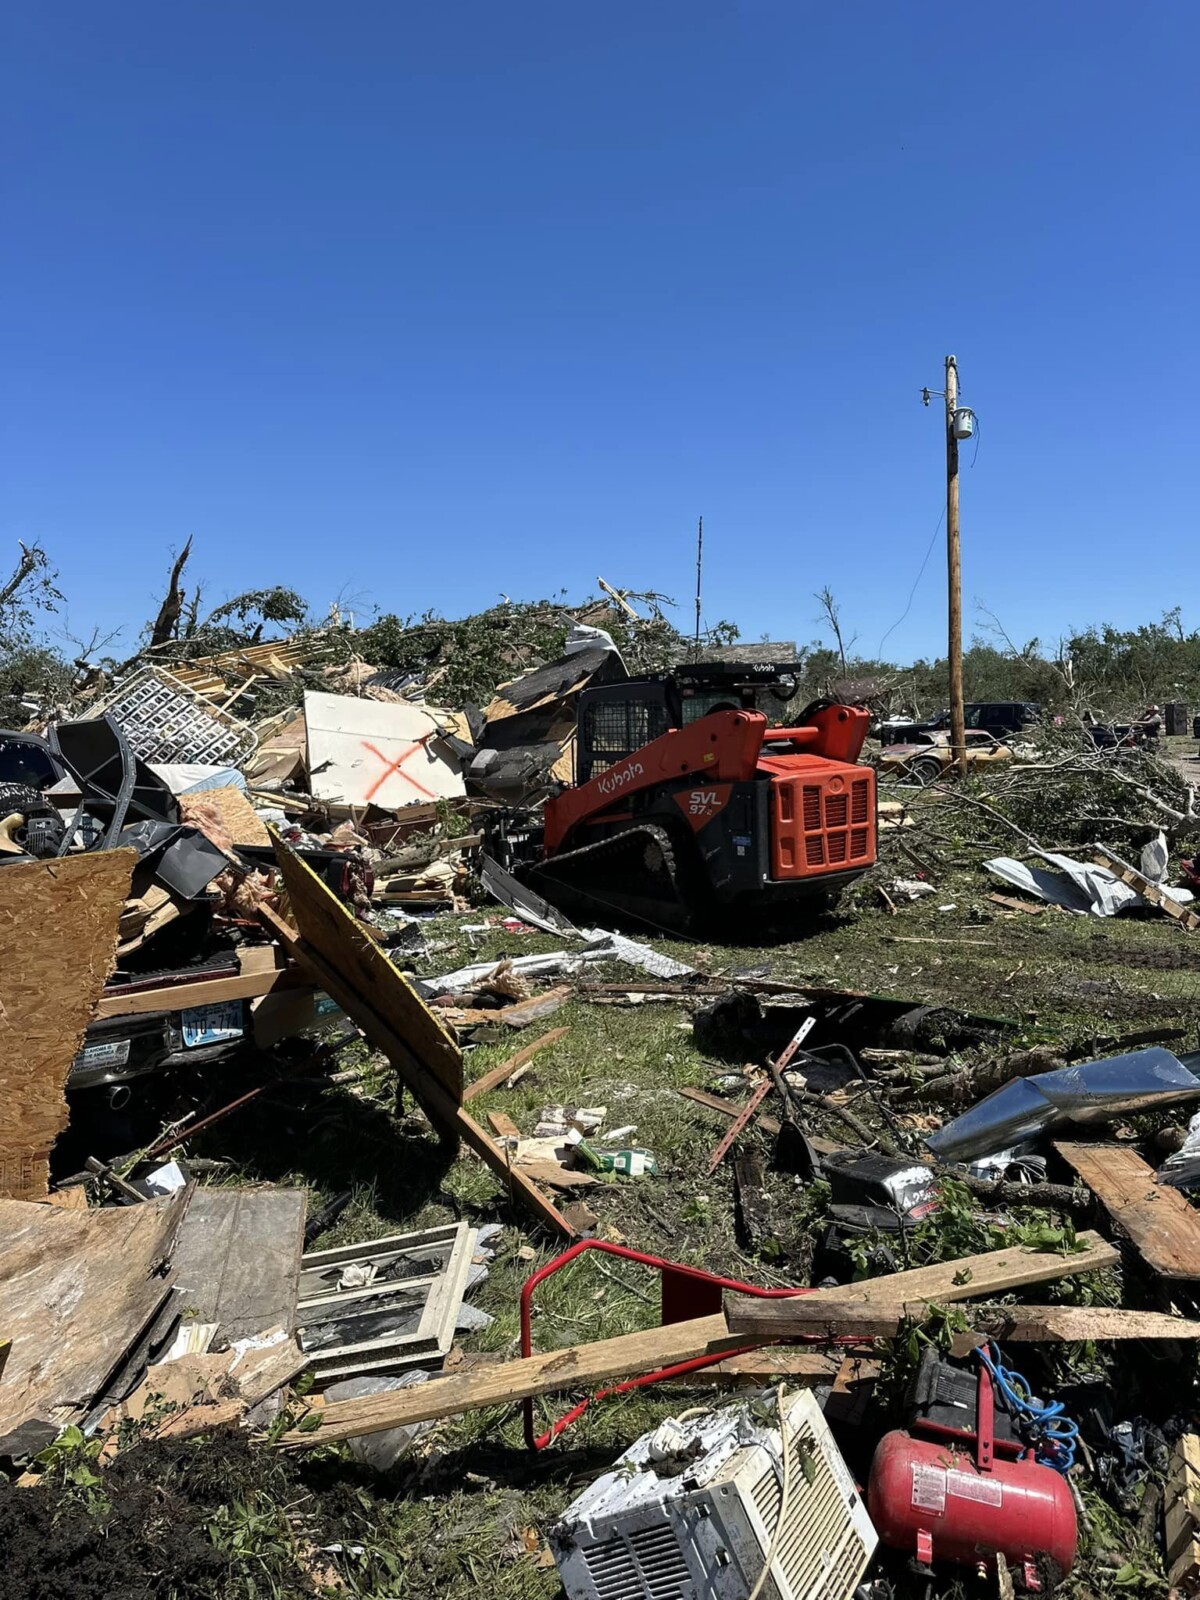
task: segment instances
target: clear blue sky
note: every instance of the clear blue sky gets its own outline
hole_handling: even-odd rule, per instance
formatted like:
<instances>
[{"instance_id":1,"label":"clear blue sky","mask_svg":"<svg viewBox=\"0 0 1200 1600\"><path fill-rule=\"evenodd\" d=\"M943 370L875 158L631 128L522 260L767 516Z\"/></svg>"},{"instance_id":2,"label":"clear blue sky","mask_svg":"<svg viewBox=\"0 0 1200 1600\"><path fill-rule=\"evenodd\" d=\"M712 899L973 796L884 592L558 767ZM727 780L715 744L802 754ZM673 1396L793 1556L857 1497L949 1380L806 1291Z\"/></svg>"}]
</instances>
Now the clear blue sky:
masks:
<instances>
[{"instance_id":1,"label":"clear blue sky","mask_svg":"<svg viewBox=\"0 0 1200 1600\"><path fill-rule=\"evenodd\" d=\"M696 515L706 518L706 616L735 616L747 636L813 637L816 590L829 583L867 654L901 613L942 504L942 423L918 401L953 349L982 428L977 463L962 476L967 622L980 596L1015 635L1053 638L1074 622L1146 620L1178 601L1197 626L1196 582L1200 10L1192 0L943 6L896 3L452 3L304 0L10 0L0 21L5 160L0 538L41 538L63 571L71 628L145 620L174 547L193 533L209 599L284 579L322 609L340 592L391 610L465 613L498 597L588 592L596 575L691 603ZM944 647L941 545L888 652L906 656Z\"/></svg>"}]
</instances>

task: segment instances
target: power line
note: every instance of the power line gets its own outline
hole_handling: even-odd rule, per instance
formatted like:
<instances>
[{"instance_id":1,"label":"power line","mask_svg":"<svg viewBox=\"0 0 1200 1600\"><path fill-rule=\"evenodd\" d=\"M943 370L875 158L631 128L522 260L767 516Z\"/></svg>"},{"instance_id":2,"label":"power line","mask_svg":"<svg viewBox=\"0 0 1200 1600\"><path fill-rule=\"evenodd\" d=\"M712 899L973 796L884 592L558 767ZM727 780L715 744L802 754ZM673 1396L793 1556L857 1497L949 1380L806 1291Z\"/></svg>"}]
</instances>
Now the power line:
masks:
<instances>
[{"instance_id":1,"label":"power line","mask_svg":"<svg viewBox=\"0 0 1200 1600\"><path fill-rule=\"evenodd\" d=\"M911 610L916 591L924 574L946 515L946 508L943 506L920 567L909 593L908 601L903 612L882 637L877 650L877 659L882 659L883 646L892 633L902 624Z\"/></svg>"}]
</instances>

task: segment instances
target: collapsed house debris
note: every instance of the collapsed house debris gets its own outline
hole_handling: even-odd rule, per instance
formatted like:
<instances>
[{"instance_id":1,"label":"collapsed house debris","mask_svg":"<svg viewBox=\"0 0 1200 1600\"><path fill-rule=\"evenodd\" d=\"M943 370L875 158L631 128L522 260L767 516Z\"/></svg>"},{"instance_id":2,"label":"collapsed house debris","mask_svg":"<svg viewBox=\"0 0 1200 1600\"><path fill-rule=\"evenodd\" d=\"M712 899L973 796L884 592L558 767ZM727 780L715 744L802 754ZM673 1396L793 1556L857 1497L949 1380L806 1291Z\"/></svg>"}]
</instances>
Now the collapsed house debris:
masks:
<instances>
[{"instance_id":1,"label":"collapsed house debris","mask_svg":"<svg viewBox=\"0 0 1200 1600\"><path fill-rule=\"evenodd\" d=\"M898 1595L982 1563L1003 1594L1118 1568L1200 1593L1194 1371L1200 1339L1200 1223L1192 1198L1200 1077L1188 994L1077 1014L1058 992L1038 1012L1013 988L1024 954L992 984L942 982L957 963L982 974L999 929L1042 971L1071 929L1065 983L1086 938L1107 953L1114 926L1059 914L1127 906L1145 943L1111 948L1178 984L1191 913L1172 886L1165 818L1139 813L1140 838L1035 840L1029 814L965 785L878 805L858 707L793 706L801 665L778 654L646 659L631 598L608 590L584 615L538 610L536 644L489 613L487 668L455 658L454 632L414 623L384 660L365 659L337 628L177 661L158 653L44 730L0 736L0 919L5 1127L0 1139L0 1495L55 1496L73 1451L111 1485L139 1454L242 1448L254 1471L341 1473L348 1453L377 1520L457 1494L516 1494L511 1444L561 1452L495 1559L527 1562L573 1597L768 1594L845 1600L876 1579ZM781 934L755 895L748 933L720 895L703 944L664 940L655 888L666 857L644 833L626 866L608 852L586 881L528 870L558 823L562 860L674 811L721 893L764 846L789 845L811 889L847 888L841 920L801 942ZM612 776L679 734L691 752L678 772L620 786ZM321 1546L326 1588L372 1555L362 1532ZM969 855L947 817L977 820ZM311 1592L311 1551L288 1547ZM867 962L855 935L882 927Z\"/></svg>"}]
</instances>

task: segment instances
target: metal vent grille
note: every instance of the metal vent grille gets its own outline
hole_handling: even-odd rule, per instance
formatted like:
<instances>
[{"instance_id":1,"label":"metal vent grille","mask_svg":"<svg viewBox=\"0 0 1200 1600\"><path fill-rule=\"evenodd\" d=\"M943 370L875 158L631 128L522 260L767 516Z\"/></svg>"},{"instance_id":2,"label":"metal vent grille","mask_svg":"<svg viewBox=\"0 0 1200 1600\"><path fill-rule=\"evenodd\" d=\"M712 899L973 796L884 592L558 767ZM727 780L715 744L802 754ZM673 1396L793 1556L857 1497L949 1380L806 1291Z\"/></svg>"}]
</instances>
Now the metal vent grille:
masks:
<instances>
[{"instance_id":1,"label":"metal vent grille","mask_svg":"<svg viewBox=\"0 0 1200 1600\"><path fill-rule=\"evenodd\" d=\"M805 786L803 792L803 825L806 832L819 829L821 825L821 791L819 787L813 786Z\"/></svg>"},{"instance_id":2,"label":"metal vent grille","mask_svg":"<svg viewBox=\"0 0 1200 1600\"><path fill-rule=\"evenodd\" d=\"M848 814L849 796L843 792L839 794L827 794L825 805L825 824L827 828L840 828L846 826Z\"/></svg>"},{"instance_id":3,"label":"metal vent grille","mask_svg":"<svg viewBox=\"0 0 1200 1600\"><path fill-rule=\"evenodd\" d=\"M851 807L850 819L852 824L864 824L869 820L870 806L869 785L866 780L857 780L852 784Z\"/></svg>"},{"instance_id":4,"label":"metal vent grille","mask_svg":"<svg viewBox=\"0 0 1200 1600\"><path fill-rule=\"evenodd\" d=\"M866 1555L860 1537L846 1515L845 1501L824 1456L822 1445L807 1425L801 1424L791 1435L792 1469L788 1521L777 1548L774 1563L778 1589L796 1600L843 1600L854 1589ZM753 1502L770 1537L780 1513L781 1484L772 1468L759 1479L752 1489ZM807 1466L801 1470L801 1453Z\"/></svg>"},{"instance_id":5,"label":"metal vent grille","mask_svg":"<svg viewBox=\"0 0 1200 1600\"><path fill-rule=\"evenodd\" d=\"M600 1600L683 1600L692 1590L690 1573L671 1527L665 1525L635 1531L625 1539L618 1536L586 1550L585 1560Z\"/></svg>"}]
</instances>

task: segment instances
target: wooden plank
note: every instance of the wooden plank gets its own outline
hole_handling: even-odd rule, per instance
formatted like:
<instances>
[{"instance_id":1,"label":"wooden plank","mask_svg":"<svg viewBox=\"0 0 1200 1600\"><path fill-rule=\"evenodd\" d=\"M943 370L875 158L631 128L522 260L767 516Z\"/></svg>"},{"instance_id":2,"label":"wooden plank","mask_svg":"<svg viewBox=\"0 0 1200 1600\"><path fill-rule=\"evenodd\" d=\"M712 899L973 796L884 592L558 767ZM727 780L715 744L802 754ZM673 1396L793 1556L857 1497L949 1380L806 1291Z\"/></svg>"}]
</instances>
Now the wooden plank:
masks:
<instances>
[{"instance_id":1,"label":"wooden plank","mask_svg":"<svg viewBox=\"0 0 1200 1600\"><path fill-rule=\"evenodd\" d=\"M787 1346L776 1346L730 1357L696 1372L665 1381L683 1387L715 1387L725 1389L762 1386L782 1378L790 1386L810 1386L829 1382L837 1376L843 1357L840 1352L835 1354L812 1348L801 1349Z\"/></svg>"},{"instance_id":2,"label":"wooden plank","mask_svg":"<svg viewBox=\"0 0 1200 1600\"><path fill-rule=\"evenodd\" d=\"M1162 887L1148 879L1138 870L1102 846L1094 846L1092 859L1097 864L1113 872L1120 880L1136 890L1145 900L1156 906L1181 924L1189 933L1200 926L1200 916L1165 892Z\"/></svg>"},{"instance_id":3,"label":"wooden plank","mask_svg":"<svg viewBox=\"0 0 1200 1600\"><path fill-rule=\"evenodd\" d=\"M678 1094L687 1099L732 1120L738 1118L744 1110L744 1106L733 1104L714 1094L688 1087L677 1089ZM758 1118L758 1126L770 1135L778 1135L781 1125L779 1121L767 1114L760 1114Z\"/></svg>"},{"instance_id":4,"label":"wooden plank","mask_svg":"<svg viewBox=\"0 0 1200 1600\"><path fill-rule=\"evenodd\" d=\"M520 1139L521 1135L520 1130L512 1118L506 1112L488 1112L487 1119L489 1124L497 1135L505 1138Z\"/></svg>"},{"instance_id":5,"label":"wooden plank","mask_svg":"<svg viewBox=\"0 0 1200 1600\"><path fill-rule=\"evenodd\" d=\"M466 1102L497 1087L526 1065L537 1053L562 1039L569 1033L570 1029L564 1026L551 1030L484 1074L479 1078L465 1087L462 1099Z\"/></svg>"},{"instance_id":6,"label":"wooden plank","mask_svg":"<svg viewBox=\"0 0 1200 1600\"><path fill-rule=\"evenodd\" d=\"M1200 1339L1200 1323L1164 1314L1098 1307L1023 1306L985 1307L971 1308L973 1330L967 1349L983 1335L1007 1342L1059 1342ZM860 1338L893 1338L906 1321L923 1322L937 1303L923 1300L884 1304L851 1299L815 1302L812 1296L766 1301L730 1295L726 1303L726 1318L731 1331L755 1337Z\"/></svg>"},{"instance_id":7,"label":"wooden plank","mask_svg":"<svg viewBox=\"0 0 1200 1600\"><path fill-rule=\"evenodd\" d=\"M186 1208L186 1197L178 1194L134 1206L81 1211L6 1199L0 1200L0 1331L13 1344L0 1387L0 1452L7 1437L33 1419L67 1422L79 1418L146 1327L170 1291L170 1280L161 1271Z\"/></svg>"},{"instance_id":8,"label":"wooden plank","mask_svg":"<svg viewBox=\"0 0 1200 1600\"><path fill-rule=\"evenodd\" d=\"M440 1074L428 1069L426 1059L417 1053L413 1033L403 1034L392 1023L412 1002L426 1012L424 1004L372 941L355 931L354 918L322 885L318 886L331 904L325 906L322 938L333 954L332 960L266 907L259 913L292 957L300 963L361 1030L368 1041L385 1054L444 1141L456 1146L461 1139L494 1170L511 1196L517 1198L553 1232L574 1238L575 1231L531 1179L510 1165L487 1131L461 1105L461 1052L434 1017L429 1018L441 1041L450 1043L457 1071L456 1086L448 1089ZM363 977L356 956L339 958L339 942L344 938L350 949L369 949L372 958L360 957L371 970L371 983L366 993L358 985ZM380 993L388 1016L375 1009ZM423 1049L429 1037L427 1031L419 1042Z\"/></svg>"},{"instance_id":9,"label":"wooden plank","mask_svg":"<svg viewBox=\"0 0 1200 1600\"><path fill-rule=\"evenodd\" d=\"M406 1047L411 1058L458 1103L463 1091L462 1053L450 1033L337 897L285 843L275 838L276 859L286 887L293 921L301 939L340 972L343 990L353 991ZM356 1015L352 1006L338 1000L350 1016Z\"/></svg>"},{"instance_id":10,"label":"wooden plank","mask_svg":"<svg viewBox=\"0 0 1200 1600\"><path fill-rule=\"evenodd\" d=\"M1154 1172L1133 1149L1113 1143L1097 1144L1055 1142L1054 1148L1092 1190L1114 1221L1126 1232L1152 1270L1169 1279L1200 1279L1200 1215L1175 1187L1154 1183Z\"/></svg>"},{"instance_id":11,"label":"wooden plank","mask_svg":"<svg viewBox=\"0 0 1200 1600\"><path fill-rule=\"evenodd\" d=\"M257 954L250 968L226 977L174 984L125 994L118 989L111 990L99 1000L94 1013L96 1019L177 1011L187 1008L219 1004L230 1000L258 998L277 991L305 987L307 981L302 971L293 963L286 962L266 968Z\"/></svg>"},{"instance_id":12,"label":"wooden plank","mask_svg":"<svg viewBox=\"0 0 1200 1600\"><path fill-rule=\"evenodd\" d=\"M515 1030L523 1028L552 1016L571 999L574 990L568 985L562 985L499 1009L439 1007L452 1021L456 1028L462 1029L500 1024Z\"/></svg>"},{"instance_id":13,"label":"wooden plank","mask_svg":"<svg viewBox=\"0 0 1200 1600\"><path fill-rule=\"evenodd\" d=\"M738 1340L729 1334L722 1314L717 1314L501 1364L482 1370L436 1378L407 1390L329 1404L321 1410L322 1425L312 1433L288 1432L280 1442L288 1449L311 1449L339 1440L397 1427L403 1422L427 1420L555 1392L565 1388L579 1388L738 1346Z\"/></svg>"},{"instance_id":14,"label":"wooden plank","mask_svg":"<svg viewBox=\"0 0 1200 1600\"><path fill-rule=\"evenodd\" d=\"M307 1198L305 1190L274 1188L206 1188L195 1191L186 1219L179 1232L174 1259L175 1283L198 1321L218 1324L217 1342L224 1344L281 1326L290 1332L294 1327Z\"/></svg>"},{"instance_id":15,"label":"wooden plank","mask_svg":"<svg viewBox=\"0 0 1200 1600\"><path fill-rule=\"evenodd\" d=\"M136 852L126 849L4 865L0 872L0 1107L0 1195L33 1200L48 1194L49 1153L68 1120L65 1087L89 1020L115 960L119 922L128 893Z\"/></svg>"},{"instance_id":16,"label":"wooden plank","mask_svg":"<svg viewBox=\"0 0 1200 1600\"><path fill-rule=\"evenodd\" d=\"M716 1112L731 1120L737 1117L743 1108L716 1095L695 1088L685 1087L677 1089L678 1094L694 1103ZM823 1155L838 1153L846 1147L815 1135L805 1133L808 1142L817 1153ZM770 1135L777 1136L781 1129L780 1121L761 1112L757 1118L757 1126Z\"/></svg>"},{"instance_id":17,"label":"wooden plank","mask_svg":"<svg viewBox=\"0 0 1200 1600\"><path fill-rule=\"evenodd\" d=\"M730 1324L759 1340L794 1337L793 1324L819 1326L823 1315L844 1317L846 1324L840 1331L853 1336L860 1330L848 1325L855 1316L863 1323L862 1336L870 1336L871 1319L865 1307L887 1306L894 1333L898 1308L978 1299L1119 1264L1119 1252L1092 1231L1077 1236L1084 1248L1070 1255L1042 1252L1019 1246L815 1291L805 1296L766 1300L728 1295L726 1309Z\"/></svg>"},{"instance_id":18,"label":"wooden plank","mask_svg":"<svg viewBox=\"0 0 1200 1600\"><path fill-rule=\"evenodd\" d=\"M289 1432L281 1442L289 1448L307 1448L349 1437L567 1389L578 1388L745 1345L748 1337L731 1333L724 1312L642 1332L534 1356L477 1373L434 1379L412 1390L342 1402L324 1408L322 1426L314 1433ZM1016 1247L892 1275L853 1286L814 1291L803 1298L810 1303L844 1300L853 1290L856 1301L891 1303L919 1297L944 1301L969 1299L982 1288L991 1293L1028 1283L1048 1281L1117 1262L1118 1254L1094 1233L1079 1236L1087 1248L1069 1258ZM761 1307L787 1307L789 1300L755 1301Z\"/></svg>"}]
</instances>

